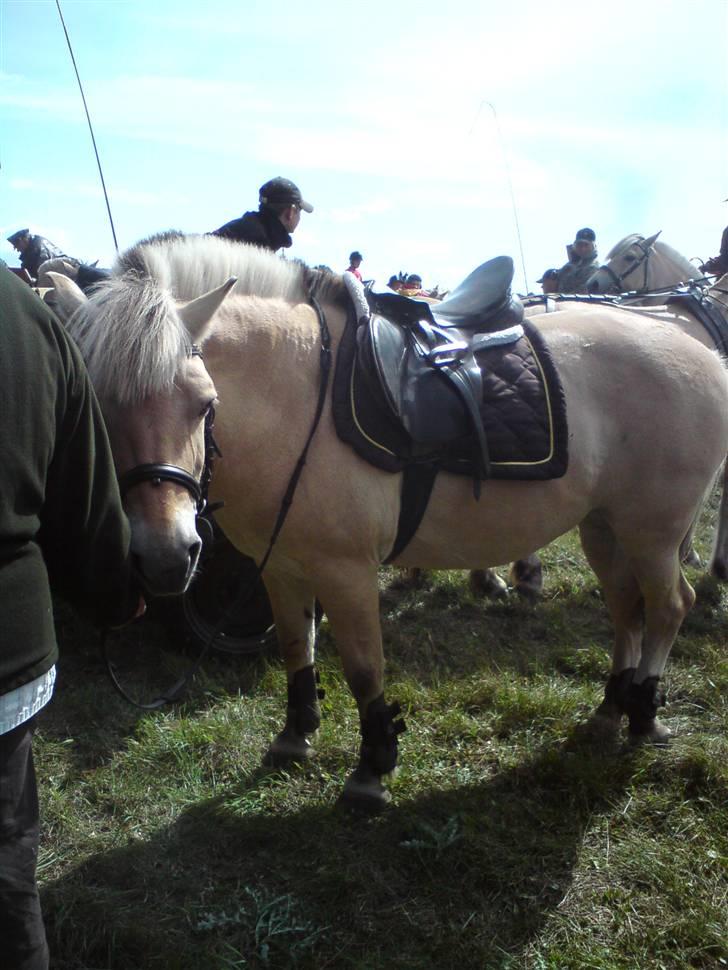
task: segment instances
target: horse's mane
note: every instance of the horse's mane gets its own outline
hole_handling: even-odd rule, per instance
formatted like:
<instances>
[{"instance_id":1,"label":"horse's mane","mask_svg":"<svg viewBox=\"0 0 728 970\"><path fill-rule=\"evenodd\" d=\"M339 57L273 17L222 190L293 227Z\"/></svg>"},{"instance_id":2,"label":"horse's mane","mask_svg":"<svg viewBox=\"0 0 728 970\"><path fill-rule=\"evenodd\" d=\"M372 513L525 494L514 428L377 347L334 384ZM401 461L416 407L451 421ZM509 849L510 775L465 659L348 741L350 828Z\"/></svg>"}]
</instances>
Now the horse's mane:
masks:
<instances>
[{"instance_id":1,"label":"horse's mane","mask_svg":"<svg viewBox=\"0 0 728 970\"><path fill-rule=\"evenodd\" d=\"M695 278L698 271L693 263L668 244L659 239L654 242L654 249L674 265L677 271L687 274L685 280ZM635 232L621 239L607 254L607 261L622 254L632 245L639 242L644 242L646 237Z\"/></svg>"},{"instance_id":2,"label":"horse's mane","mask_svg":"<svg viewBox=\"0 0 728 970\"><path fill-rule=\"evenodd\" d=\"M175 301L186 302L216 288L233 276L238 278L232 293L279 299L295 304L306 301L313 286L318 300L344 305L347 298L345 286L339 275L311 269L302 262L282 259L270 251L212 236L187 236L173 230L140 241L116 259L110 280L100 286L69 322L68 329L81 348L98 394L125 405L172 386L181 358L191 351L191 341L175 309Z\"/></svg>"}]
</instances>

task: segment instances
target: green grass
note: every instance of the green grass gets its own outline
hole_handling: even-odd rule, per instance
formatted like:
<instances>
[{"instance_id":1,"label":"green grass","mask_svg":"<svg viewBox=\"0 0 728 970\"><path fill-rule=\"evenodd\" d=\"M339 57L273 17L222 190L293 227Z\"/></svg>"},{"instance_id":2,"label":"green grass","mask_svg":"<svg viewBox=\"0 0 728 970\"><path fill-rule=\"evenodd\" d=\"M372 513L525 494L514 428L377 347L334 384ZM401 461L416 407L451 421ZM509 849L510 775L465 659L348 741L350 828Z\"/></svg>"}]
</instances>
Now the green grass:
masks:
<instances>
[{"instance_id":1,"label":"green grass","mask_svg":"<svg viewBox=\"0 0 728 970\"><path fill-rule=\"evenodd\" d=\"M115 696L96 655L95 635L58 603L62 656L56 697L41 719L35 746L42 798L43 831L39 868L47 927L56 970L306 968L354 970L516 968L620 970L728 966L728 597L712 583L702 583L700 599L679 637L668 668L668 722L677 735L668 750L630 750L621 744L596 749L585 744L578 727L599 700L609 668L610 626L595 579L586 567L573 534L543 551L547 589L540 604L480 602L470 594L465 573L432 573L420 589L396 588L394 571L382 571L382 616L387 662L387 698L400 700L409 729L401 740L399 774L392 780L393 805L377 818L351 816L336 803L358 748L358 721L325 620L322 626L319 665L326 693L315 761L288 773L261 769L260 758L282 721L286 675L275 656L240 659L213 655L181 704L143 715ZM165 633L149 619L138 627L142 645L163 643ZM709 514L699 534L698 551L708 554Z\"/></svg>"}]
</instances>

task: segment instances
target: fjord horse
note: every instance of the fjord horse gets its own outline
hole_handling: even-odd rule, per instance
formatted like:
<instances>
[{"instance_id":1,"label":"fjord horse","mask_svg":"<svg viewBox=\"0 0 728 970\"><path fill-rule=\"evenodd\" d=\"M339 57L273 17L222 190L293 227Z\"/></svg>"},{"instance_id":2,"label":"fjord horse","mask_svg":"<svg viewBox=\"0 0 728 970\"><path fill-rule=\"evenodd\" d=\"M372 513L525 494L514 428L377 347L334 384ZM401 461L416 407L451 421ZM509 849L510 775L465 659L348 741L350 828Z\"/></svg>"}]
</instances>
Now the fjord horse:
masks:
<instances>
[{"instance_id":1,"label":"fjord horse","mask_svg":"<svg viewBox=\"0 0 728 970\"><path fill-rule=\"evenodd\" d=\"M231 542L258 561L264 556L291 474L312 431L322 379L322 335L326 323L334 357L344 330L348 298L340 277L318 273L258 249L216 238L169 235L139 243L118 260L112 279L87 299L69 280L58 279L62 311L84 355L105 414L120 476L149 465L178 466L182 477L133 477L125 495L137 568L152 591L179 593L191 579L199 549L195 528L196 499L185 479L203 474L205 417L216 402L215 434L224 458L217 463L209 498L225 503L218 518ZM612 671L594 721L616 730L626 714L632 739L660 742L669 732L656 716L663 701L660 682L674 638L695 597L681 570L680 555L728 448L728 376L717 356L674 326L658 319L648 328L631 313L609 307L585 309L578 304L542 318L541 327L561 377L569 422L569 464L563 477L549 481L485 481L478 502L469 479L440 472L419 529L394 564L450 570L514 561L578 525L585 554L601 583L614 627ZM397 529L402 476L370 467L336 436L329 387L293 499L264 574L288 679L287 718L267 753L272 761L307 758L319 720L314 651L316 598L326 612L360 717L362 740L358 764L344 785L344 799L356 805L381 806L389 797L382 780L397 765L398 707L385 702L384 657L378 607L378 568L390 552ZM313 292L323 316L312 306Z\"/></svg>"},{"instance_id":2,"label":"fjord horse","mask_svg":"<svg viewBox=\"0 0 728 970\"><path fill-rule=\"evenodd\" d=\"M640 305L659 305L664 302L664 296L652 294L656 290L662 290L695 281L705 282L702 271L672 247L660 240L660 232L647 238L634 232L621 240L607 253L607 259L587 281L587 292L593 294L608 294L629 293L635 295L634 302ZM649 295L641 299L643 293Z\"/></svg>"}]
</instances>

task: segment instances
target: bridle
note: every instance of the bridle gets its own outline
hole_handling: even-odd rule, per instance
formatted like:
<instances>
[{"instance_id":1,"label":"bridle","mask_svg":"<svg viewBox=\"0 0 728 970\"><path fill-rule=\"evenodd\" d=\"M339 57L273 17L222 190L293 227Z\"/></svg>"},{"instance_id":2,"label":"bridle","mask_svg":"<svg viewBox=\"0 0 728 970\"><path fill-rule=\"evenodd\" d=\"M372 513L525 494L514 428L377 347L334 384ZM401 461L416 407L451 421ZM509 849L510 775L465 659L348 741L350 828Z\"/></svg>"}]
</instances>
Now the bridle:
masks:
<instances>
[{"instance_id":1,"label":"bridle","mask_svg":"<svg viewBox=\"0 0 728 970\"><path fill-rule=\"evenodd\" d=\"M157 487L163 482L169 482L183 486L191 495L195 503L197 517L201 516L207 507L207 499L215 457L223 457L215 441L213 431L215 414L214 407L210 406L205 416L204 435L205 448L203 469L199 480L187 470L174 464L159 462L140 464L123 473L118 479L121 496L123 500L130 489L144 482L148 482ZM202 358L202 353L199 347L193 345L189 355Z\"/></svg>"},{"instance_id":2,"label":"bridle","mask_svg":"<svg viewBox=\"0 0 728 970\"><path fill-rule=\"evenodd\" d=\"M606 273L621 293L623 288L622 284L624 280L635 272L640 266L644 266L644 274L642 290L646 291L648 287L647 280L648 276L649 258L653 251L653 246L646 247L641 244L646 241L643 239L631 243L629 247L636 246L640 249L642 256L637 262L632 264L622 273L618 275L612 269L609 264L604 264L599 268Z\"/></svg>"}]
</instances>

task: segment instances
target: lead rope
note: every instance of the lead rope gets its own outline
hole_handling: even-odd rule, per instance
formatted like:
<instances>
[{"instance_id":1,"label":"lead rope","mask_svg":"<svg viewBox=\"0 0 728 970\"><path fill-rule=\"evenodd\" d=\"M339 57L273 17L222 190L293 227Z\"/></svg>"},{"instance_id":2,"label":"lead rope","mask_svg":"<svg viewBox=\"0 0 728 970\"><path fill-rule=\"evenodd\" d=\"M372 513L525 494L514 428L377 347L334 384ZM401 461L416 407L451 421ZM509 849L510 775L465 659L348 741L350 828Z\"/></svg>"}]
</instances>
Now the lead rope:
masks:
<instances>
[{"instance_id":1,"label":"lead rope","mask_svg":"<svg viewBox=\"0 0 728 970\"><path fill-rule=\"evenodd\" d=\"M247 588L225 611L213 631L204 644L197 658L185 674L170 688L148 703L143 703L132 698L120 683L108 654L106 630L102 633L101 648L110 678L115 688L129 704L143 710L154 710L177 700L197 673L215 641L231 615L250 599L262 575L285 521L307 459L308 451L320 421L325 403L331 368L331 337L323 311L313 292L309 290L309 301L316 313L320 331L321 344L319 357L320 375L318 399L312 425L301 453L288 483L266 552ZM219 449L214 445L219 456Z\"/></svg>"}]
</instances>

